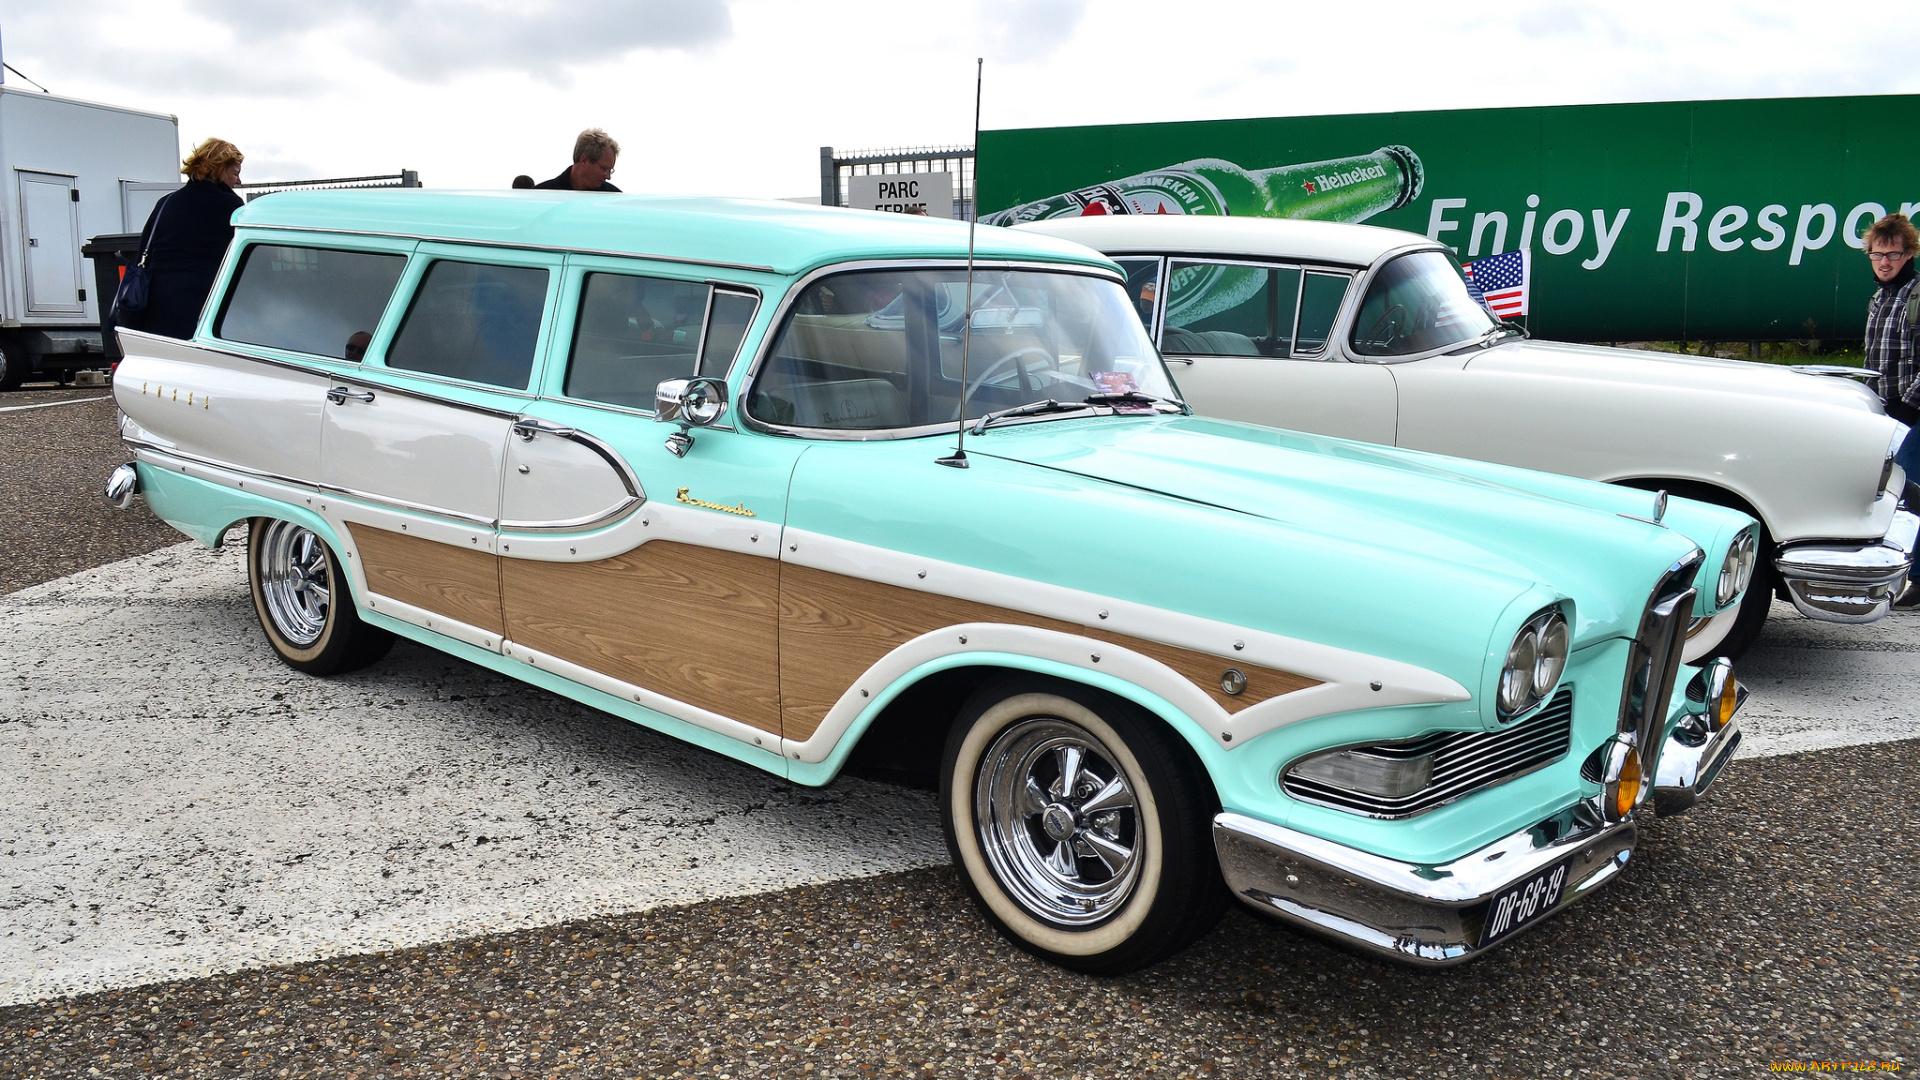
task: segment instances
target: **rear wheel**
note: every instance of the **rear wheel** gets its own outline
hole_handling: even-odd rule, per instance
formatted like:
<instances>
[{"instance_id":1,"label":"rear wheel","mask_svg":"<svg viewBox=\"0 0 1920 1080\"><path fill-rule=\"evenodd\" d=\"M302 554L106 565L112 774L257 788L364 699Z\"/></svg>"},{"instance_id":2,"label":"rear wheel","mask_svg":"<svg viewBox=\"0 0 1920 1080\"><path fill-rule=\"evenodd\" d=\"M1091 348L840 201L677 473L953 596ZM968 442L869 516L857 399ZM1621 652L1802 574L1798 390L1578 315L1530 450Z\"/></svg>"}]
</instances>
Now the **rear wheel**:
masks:
<instances>
[{"instance_id":1,"label":"rear wheel","mask_svg":"<svg viewBox=\"0 0 1920 1080\"><path fill-rule=\"evenodd\" d=\"M248 546L249 579L256 611L270 644L287 664L311 675L326 676L362 668L382 658L393 644L393 634L360 621L354 608L343 570L325 542L311 531L287 521L259 518L250 523Z\"/></svg>"},{"instance_id":2,"label":"rear wheel","mask_svg":"<svg viewBox=\"0 0 1920 1080\"><path fill-rule=\"evenodd\" d=\"M1001 931L1024 950L1069 968L1097 974L1119 974L1153 964L1207 932L1219 918L1227 901L1211 842L1214 797L1190 748L1158 721L1128 703L1061 683L1026 678L990 684L973 697L950 735L942 769L942 816L950 851L971 894Z\"/></svg>"},{"instance_id":3,"label":"rear wheel","mask_svg":"<svg viewBox=\"0 0 1920 1080\"><path fill-rule=\"evenodd\" d=\"M18 389L28 375L31 365L23 349L10 341L0 341L0 391L10 391Z\"/></svg>"}]
</instances>

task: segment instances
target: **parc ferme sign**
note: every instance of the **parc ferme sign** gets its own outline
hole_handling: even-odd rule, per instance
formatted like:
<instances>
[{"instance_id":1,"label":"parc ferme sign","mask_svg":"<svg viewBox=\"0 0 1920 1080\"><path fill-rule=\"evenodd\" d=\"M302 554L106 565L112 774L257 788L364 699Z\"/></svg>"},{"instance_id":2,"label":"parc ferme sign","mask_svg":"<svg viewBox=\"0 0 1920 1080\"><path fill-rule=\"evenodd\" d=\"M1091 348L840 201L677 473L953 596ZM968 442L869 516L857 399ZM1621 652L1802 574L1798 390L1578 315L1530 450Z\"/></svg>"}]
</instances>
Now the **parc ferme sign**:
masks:
<instances>
[{"instance_id":1,"label":"parc ferme sign","mask_svg":"<svg viewBox=\"0 0 1920 1080\"><path fill-rule=\"evenodd\" d=\"M924 211L928 217L952 219L953 214L952 173L947 172L853 175L848 176L848 206L886 212L904 213Z\"/></svg>"},{"instance_id":2,"label":"parc ferme sign","mask_svg":"<svg viewBox=\"0 0 1920 1080\"><path fill-rule=\"evenodd\" d=\"M1886 212L1920 210L1920 141L1910 136L1920 94L1390 113L995 131L980 133L978 187L982 223L1079 213L1215 213L1353 221L1417 232L1452 247L1463 261L1520 248L1530 250L1533 270L1528 327L1536 336L1579 341L1858 338L1874 286L1859 234Z\"/></svg>"}]
</instances>

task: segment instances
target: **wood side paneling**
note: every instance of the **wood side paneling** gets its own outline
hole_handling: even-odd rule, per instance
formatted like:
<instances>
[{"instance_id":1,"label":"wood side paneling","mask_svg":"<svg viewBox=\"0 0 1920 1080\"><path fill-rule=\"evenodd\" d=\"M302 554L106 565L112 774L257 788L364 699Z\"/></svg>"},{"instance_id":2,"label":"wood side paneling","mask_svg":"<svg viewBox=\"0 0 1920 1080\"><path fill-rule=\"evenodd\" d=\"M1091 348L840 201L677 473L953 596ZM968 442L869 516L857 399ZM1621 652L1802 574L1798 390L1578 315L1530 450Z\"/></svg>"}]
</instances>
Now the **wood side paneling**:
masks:
<instances>
[{"instance_id":1,"label":"wood side paneling","mask_svg":"<svg viewBox=\"0 0 1920 1080\"><path fill-rule=\"evenodd\" d=\"M789 564L783 568L780 584L780 686L785 738L804 741L816 730L832 706L866 669L900 644L938 628L966 622L987 622L1034 626L1094 638L1153 657L1191 680L1231 713L1272 697L1318 684L1316 680L1295 674L1004 608L887 585ZM1249 686L1239 695L1226 695L1219 687L1220 676L1230 667L1246 674Z\"/></svg>"},{"instance_id":2,"label":"wood side paneling","mask_svg":"<svg viewBox=\"0 0 1920 1080\"><path fill-rule=\"evenodd\" d=\"M491 552L471 550L360 524L348 524L348 531L362 561L362 568L371 591L501 635L503 631L497 559Z\"/></svg>"},{"instance_id":3,"label":"wood side paneling","mask_svg":"<svg viewBox=\"0 0 1920 1080\"><path fill-rule=\"evenodd\" d=\"M712 712L776 733L780 731L776 620L780 566L776 560L666 541L652 541L621 555L589 563L564 563L504 558L500 574L508 637L514 642Z\"/></svg>"}]
</instances>

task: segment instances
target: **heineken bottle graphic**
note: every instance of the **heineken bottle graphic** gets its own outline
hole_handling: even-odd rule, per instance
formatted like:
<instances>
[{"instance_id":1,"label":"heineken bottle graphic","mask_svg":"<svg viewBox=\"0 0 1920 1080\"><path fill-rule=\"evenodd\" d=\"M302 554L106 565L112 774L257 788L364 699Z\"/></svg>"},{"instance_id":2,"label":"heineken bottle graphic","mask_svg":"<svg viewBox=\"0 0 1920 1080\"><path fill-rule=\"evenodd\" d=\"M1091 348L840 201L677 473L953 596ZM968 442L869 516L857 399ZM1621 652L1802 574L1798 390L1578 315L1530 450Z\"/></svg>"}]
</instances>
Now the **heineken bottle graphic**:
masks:
<instances>
[{"instance_id":1,"label":"heineken bottle graphic","mask_svg":"<svg viewBox=\"0 0 1920 1080\"><path fill-rule=\"evenodd\" d=\"M1356 222L1411 203L1423 186L1423 168L1417 155L1408 147L1393 144L1366 155L1254 171L1217 158L1196 159L1021 205L981 218L982 224L1007 225L1052 218L1108 214L1199 214L1295 218Z\"/></svg>"}]
</instances>

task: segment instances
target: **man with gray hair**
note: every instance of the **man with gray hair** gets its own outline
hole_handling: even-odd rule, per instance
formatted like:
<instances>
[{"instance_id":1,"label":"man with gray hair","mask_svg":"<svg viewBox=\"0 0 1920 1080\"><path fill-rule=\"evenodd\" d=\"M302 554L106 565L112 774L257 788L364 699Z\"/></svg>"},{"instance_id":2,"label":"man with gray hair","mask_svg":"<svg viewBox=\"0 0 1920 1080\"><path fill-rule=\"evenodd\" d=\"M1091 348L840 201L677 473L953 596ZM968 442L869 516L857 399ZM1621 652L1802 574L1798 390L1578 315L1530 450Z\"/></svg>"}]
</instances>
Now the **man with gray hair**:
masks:
<instances>
[{"instance_id":1,"label":"man with gray hair","mask_svg":"<svg viewBox=\"0 0 1920 1080\"><path fill-rule=\"evenodd\" d=\"M573 164L557 176L534 186L540 189L615 192L621 191L608 181L614 170L619 150L618 143L601 128L589 128L579 134L574 145Z\"/></svg>"}]
</instances>

